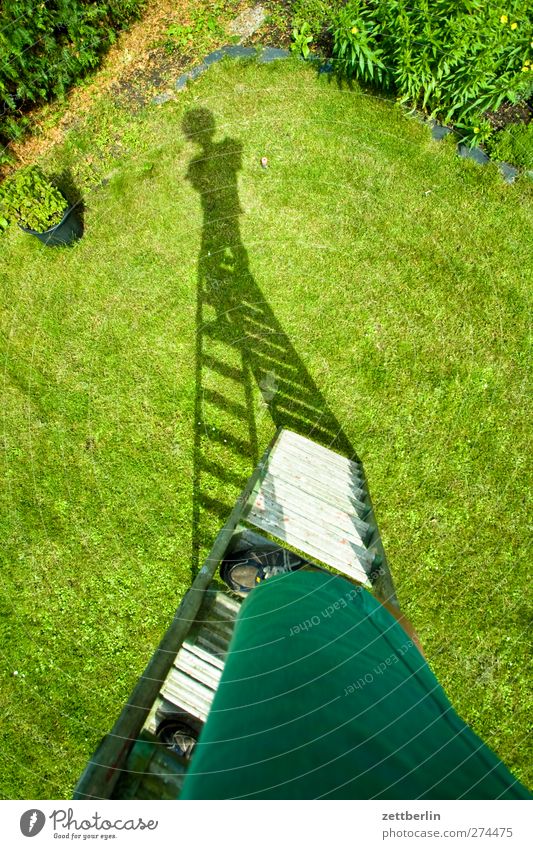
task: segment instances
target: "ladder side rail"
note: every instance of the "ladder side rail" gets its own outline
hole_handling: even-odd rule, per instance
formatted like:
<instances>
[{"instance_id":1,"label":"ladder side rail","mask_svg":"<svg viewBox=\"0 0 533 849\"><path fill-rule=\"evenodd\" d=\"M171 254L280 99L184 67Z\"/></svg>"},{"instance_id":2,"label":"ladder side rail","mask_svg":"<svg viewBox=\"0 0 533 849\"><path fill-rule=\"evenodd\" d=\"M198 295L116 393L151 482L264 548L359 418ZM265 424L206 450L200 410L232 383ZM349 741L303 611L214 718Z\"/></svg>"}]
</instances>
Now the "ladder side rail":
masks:
<instances>
[{"instance_id":1,"label":"ladder side rail","mask_svg":"<svg viewBox=\"0 0 533 849\"><path fill-rule=\"evenodd\" d=\"M110 798L132 747L139 735L149 712L172 665L175 657L195 620L207 589L225 553L237 525L242 517L245 506L264 476L269 455L282 430L278 430L268 446L237 500L228 520L219 532L205 561L179 606L172 622L149 662L112 729L102 741L86 767L75 788L73 799L91 798L102 799Z\"/></svg>"}]
</instances>

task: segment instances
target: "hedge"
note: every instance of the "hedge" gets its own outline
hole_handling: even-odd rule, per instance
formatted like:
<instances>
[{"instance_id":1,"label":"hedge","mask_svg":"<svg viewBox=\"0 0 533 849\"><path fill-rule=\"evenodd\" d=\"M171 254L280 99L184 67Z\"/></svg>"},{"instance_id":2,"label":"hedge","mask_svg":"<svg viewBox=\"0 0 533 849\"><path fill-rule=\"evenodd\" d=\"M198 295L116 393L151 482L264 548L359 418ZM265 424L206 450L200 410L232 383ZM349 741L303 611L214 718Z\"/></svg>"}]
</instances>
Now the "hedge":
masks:
<instances>
[{"instance_id":1,"label":"hedge","mask_svg":"<svg viewBox=\"0 0 533 849\"><path fill-rule=\"evenodd\" d=\"M102 54L116 40L116 33L141 12L146 0L39 0L3 0L0 7L0 141L3 146L22 135L28 123L25 113L32 105L64 95L69 86L81 79L86 72L96 67Z\"/></svg>"}]
</instances>

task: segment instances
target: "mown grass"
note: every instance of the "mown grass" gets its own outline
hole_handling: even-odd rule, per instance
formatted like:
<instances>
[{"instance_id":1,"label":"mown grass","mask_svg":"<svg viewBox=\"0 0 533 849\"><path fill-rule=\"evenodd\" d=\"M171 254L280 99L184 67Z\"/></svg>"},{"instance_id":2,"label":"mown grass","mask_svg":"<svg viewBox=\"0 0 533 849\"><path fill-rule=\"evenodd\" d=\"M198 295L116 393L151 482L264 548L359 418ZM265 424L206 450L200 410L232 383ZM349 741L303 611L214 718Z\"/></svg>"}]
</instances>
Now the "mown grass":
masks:
<instances>
[{"instance_id":1,"label":"mown grass","mask_svg":"<svg viewBox=\"0 0 533 849\"><path fill-rule=\"evenodd\" d=\"M157 643L237 492L277 425L286 424L310 435L333 434L333 447L351 446L364 461L380 527L403 607L418 629L430 663L462 716L524 781L532 783L528 725L528 589L526 520L528 471L527 377L532 185L524 178L509 188L495 170L457 159L451 144L431 142L427 128L404 117L392 102L338 87L293 61L270 66L225 63L214 67L177 100L134 117L107 103L53 155L49 168L73 168L99 123L121 128L128 135L108 184L86 196L85 237L72 249L49 249L13 228L1 241L4 481L2 493L2 795L9 798L67 798L92 749L112 723ZM206 159L214 206L204 191L205 223L197 189L185 177L200 148L183 137L182 118L200 107L213 112L217 143L229 138L230 156ZM113 141L106 130L95 148L104 159ZM262 402L261 384L277 386L278 397ZM238 168L239 232L231 183ZM224 263L205 258L208 243L228 260Z\"/></svg>"}]
</instances>

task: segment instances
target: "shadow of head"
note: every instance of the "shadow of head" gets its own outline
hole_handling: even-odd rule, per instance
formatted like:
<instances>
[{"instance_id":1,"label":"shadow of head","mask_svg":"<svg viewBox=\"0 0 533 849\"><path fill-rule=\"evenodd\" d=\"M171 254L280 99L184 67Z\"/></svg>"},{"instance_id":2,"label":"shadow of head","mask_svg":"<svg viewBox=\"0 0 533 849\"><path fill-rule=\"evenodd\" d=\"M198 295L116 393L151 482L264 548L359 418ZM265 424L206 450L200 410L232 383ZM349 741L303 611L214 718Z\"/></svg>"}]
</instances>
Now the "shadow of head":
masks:
<instances>
[{"instance_id":1,"label":"shadow of head","mask_svg":"<svg viewBox=\"0 0 533 849\"><path fill-rule=\"evenodd\" d=\"M211 111L203 107L199 107L187 111L182 121L182 130L187 139L204 147L210 146L215 132L215 122L214 117Z\"/></svg>"}]
</instances>

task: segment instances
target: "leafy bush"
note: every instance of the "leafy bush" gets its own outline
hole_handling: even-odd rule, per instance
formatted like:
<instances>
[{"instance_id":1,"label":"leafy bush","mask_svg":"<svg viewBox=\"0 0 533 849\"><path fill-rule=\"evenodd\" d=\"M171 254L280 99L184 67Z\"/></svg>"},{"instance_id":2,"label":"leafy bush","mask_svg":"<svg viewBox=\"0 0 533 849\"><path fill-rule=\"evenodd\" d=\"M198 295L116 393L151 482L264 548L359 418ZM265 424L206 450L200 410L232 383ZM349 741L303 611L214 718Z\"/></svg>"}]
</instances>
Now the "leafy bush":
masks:
<instances>
[{"instance_id":1,"label":"leafy bush","mask_svg":"<svg viewBox=\"0 0 533 849\"><path fill-rule=\"evenodd\" d=\"M478 123L475 119L487 110L496 110L505 99L515 103L533 94L533 23L528 14L530 0L508 0L505 4L483 0L349 0L337 14L333 23L334 53L337 68L344 74L397 91L402 101L426 109L431 115L447 122Z\"/></svg>"},{"instance_id":2,"label":"leafy bush","mask_svg":"<svg viewBox=\"0 0 533 849\"><path fill-rule=\"evenodd\" d=\"M303 24L307 24L307 31L310 36L314 38L330 28L335 15L343 7L343 0L296 0L292 4L291 12L295 27L300 32Z\"/></svg>"},{"instance_id":3,"label":"leafy bush","mask_svg":"<svg viewBox=\"0 0 533 849\"><path fill-rule=\"evenodd\" d=\"M491 157L496 160L503 161L528 169L533 169L533 121L527 125L523 124L510 124L498 133L493 134L487 144L487 149Z\"/></svg>"},{"instance_id":4,"label":"leafy bush","mask_svg":"<svg viewBox=\"0 0 533 849\"><path fill-rule=\"evenodd\" d=\"M347 76L354 76L366 83L379 83L388 89L393 79L390 68L383 61L390 58L388 54L391 47L391 39L386 37L386 21L380 19L379 7L374 8L372 3L365 5L359 0L351 0L338 14L333 26L335 66Z\"/></svg>"},{"instance_id":5,"label":"leafy bush","mask_svg":"<svg viewBox=\"0 0 533 849\"><path fill-rule=\"evenodd\" d=\"M14 176L5 180L0 189L0 226L5 228L10 221L15 221L22 227L40 232L44 232L60 222L68 206L66 199L58 189L52 185L40 169L36 166L30 166L18 170Z\"/></svg>"},{"instance_id":6,"label":"leafy bush","mask_svg":"<svg viewBox=\"0 0 533 849\"><path fill-rule=\"evenodd\" d=\"M471 147L482 145L486 146L492 136L493 130L489 120L479 120L476 122L459 122L455 123L454 128L459 131L459 141L467 144Z\"/></svg>"},{"instance_id":7,"label":"leafy bush","mask_svg":"<svg viewBox=\"0 0 533 849\"><path fill-rule=\"evenodd\" d=\"M68 87L97 65L101 55L116 38L115 33L140 12L145 0L51 0L37 3L33 0L4 0L0 6L0 140L3 144L19 137L25 128L24 109L43 100L62 96Z\"/></svg>"},{"instance_id":8,"label":"leafy bush","mask_svg":"<svg viewBox=\"0 0 533 849\"><path fill-rule=\"evenodd\" d=\"M310 33L310 28L308 22L303 22L300 27L298 26L293 27L291 48L292 52L303 56L306 60L310 54L310 49L309 45L313 42L313 37Z\"/></svg>"}]
</instances>

